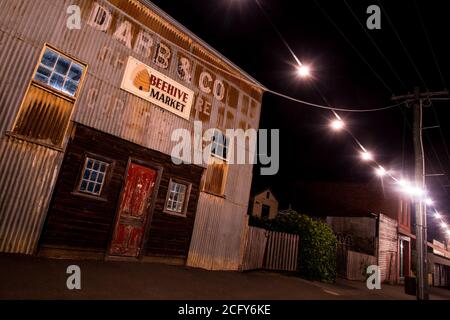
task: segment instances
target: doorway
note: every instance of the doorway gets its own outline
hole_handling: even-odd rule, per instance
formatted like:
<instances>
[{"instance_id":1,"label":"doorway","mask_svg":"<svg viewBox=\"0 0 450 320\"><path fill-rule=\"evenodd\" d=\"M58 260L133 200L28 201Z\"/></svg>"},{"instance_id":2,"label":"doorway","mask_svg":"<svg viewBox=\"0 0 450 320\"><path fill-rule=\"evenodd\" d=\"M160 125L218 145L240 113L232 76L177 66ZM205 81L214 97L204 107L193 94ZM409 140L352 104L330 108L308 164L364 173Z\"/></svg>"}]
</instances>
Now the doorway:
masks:
<instances>
[{"instance_id":1,"label":"doorway","mask_svg":"<svg viewBox=\"0 0 450 320\"><path fill-rule=\"evenodd\" d=\"M123 188L116 216L116 222L109 250L109 255L114 256L134 258L138 258L144 244L144 237L147 224L150 217L150 211L151 201L154 197L158 175L158 171L154 169L134 162L130 162L127 171L124 188Z\"/></svg>"},{"instance_id":2,"label":"doorway","mask_svg":"<svg viewBox=\"0 0 450 320\"><path fill-rule=\"evenodd\" d=\"M399 278L402 280L405 276L409 276L410 274L410 243L409 239L404 238L400 238L399 241Z\"/></svg>"}]
</instances>

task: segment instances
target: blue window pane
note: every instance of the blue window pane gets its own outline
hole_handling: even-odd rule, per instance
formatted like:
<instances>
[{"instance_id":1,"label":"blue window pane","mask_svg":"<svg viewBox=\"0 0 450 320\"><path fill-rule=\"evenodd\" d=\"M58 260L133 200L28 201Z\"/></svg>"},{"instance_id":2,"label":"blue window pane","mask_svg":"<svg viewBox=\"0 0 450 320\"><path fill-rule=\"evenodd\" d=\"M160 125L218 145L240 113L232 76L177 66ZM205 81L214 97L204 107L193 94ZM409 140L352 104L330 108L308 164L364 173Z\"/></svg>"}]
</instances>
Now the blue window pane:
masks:
<instances>
[{"instance_id":1,"label":"blue window pane","mask_svg":"<svg viewBox=\"0 0 450 320\"><path fill-rule=\"evenodd\" d=\"M100 183L102 183L104 178L104 174L100 173L98 177L98 180L96 180Z\"/></svg>"},{"instance_id":2,"label":"blue window pane","mask_svg":"<svg viewBox=\"0 0 450 320\"><path fill-rule=\"evenodd\" d=\"M83 180L80 186L80 191L85 191L87 186L87 182Z\"/></svg>"},{"instance_id":3,"label":"blue window pane","mask_svg":"<svg viewBox=\"0 0 450 320\"><path fill-rule=\"evenodd\" d=\"M90 171L89 170L85 170L83 177L83 179L89 179Z\"/></svg>"},{"instance_id":4,"label":"blue window pane","mask_svg":"<svg viewBox=\"0 0 450 320\"><path fill-rule=\"evenodd\" d=\"M55 70L57 72L64 76L67 74L71 63L71 61L60 56L56 65Z\"/></svg>"},{"instance_id":5,"label":"blue window pane","mask_svg":"<svg viewBox=\"0 0 450 320\"><path fill-rule=\"evenodd\" d=\"M44 83L48 83L50 75L51 75L51 71L48 69L44 67L40 66L37 71L35 76L35 80L36 80L40 81Z\"/></svg>"},{"instance_id":6,"label":"blue window pane","mask_svg":"<svg viewBox=\"0 0 450 320\"><path fill-rule=\"evenodd\" d=\"M80 81L83 70L81 66L74 63L70 69L68 77L75 82L79 82Z\"/></svg>"},{"instance_id":7,"label":"blue window pane","mask_svg":"<svg viewBox=\"0 0 450 320\"><path fill-rule=\"evenodd\" d=\"M50 85L55 88L57 89L61 89L64 83L64 79L63 77L59 75L54 73L51 78L50 81Z\"/></svg>"},{"instance_id":8,"label":"blue window pane","mask_svg":"<svg viewBox=\"0 0 450 320\"><path fill-rule=\"evenodd\" d=\"M48 49L46 49L41 62L43 65L47 66L52 69L55 65L58 55L54 52Z\"/></svg>"},{"instance_id":9,"label":"blue window pane","mask_svg":"<svg viewBox=\"0 0 450 320\"><path fill-rule=\"evenodd\" d=\"M91 175L90 181L91 180L92 181L96 181L97 177L97 172L93 171Z\"/></svg>"},{"instance_id":10,"label":"blue window pane","mask_svg":"<svg viewBox=\"0 0 450 320\"><path fill-rule=\"evenodd\" d=\"M99 166L100 166L98 162L95 162L94 165L93 169L98 171L99 170Z\"/></svg>"},{"instance_id":11,"label":"blue window pane","mask_svg":"<svg viewBox=\"0 0 450 320\"><path fill-rule=\"evenodd\" d=\"M86 189L90 192L93 192L94 190L94 188L95 184L91 182L91 183L88 184L88 188Z\"/></svg>"},{"instance_id":12,"label":"blue window pane","mask_svg":"<svg viewBox=\"0 0 450 320\"><path fill-rule=\"evenodd\" d=\"M87 168L92 168L93 160L89 159L87 163Z\"/></svg>"},{"instance_id":13,"label":"blue window pane","mask_svg":"<svg viewBox=\"0 0 450 320\"><path fill-rule=\"evenodd\" d=\"M95 192L97 194L101 193L100 192L101 184L96 184L95 189L94 193Z\"/></svg>"},{"instance_id":14,"label":"blue window pane","mask_svg":"<svg viewBox=\"0 0 450 320\"><path fill-rule=\"evenodd\" d=\"M69 80L68 79L64 85L64 91L72 96L74 96L76 92L78 85L79 84Z\"/></svg>"}]
</instances>

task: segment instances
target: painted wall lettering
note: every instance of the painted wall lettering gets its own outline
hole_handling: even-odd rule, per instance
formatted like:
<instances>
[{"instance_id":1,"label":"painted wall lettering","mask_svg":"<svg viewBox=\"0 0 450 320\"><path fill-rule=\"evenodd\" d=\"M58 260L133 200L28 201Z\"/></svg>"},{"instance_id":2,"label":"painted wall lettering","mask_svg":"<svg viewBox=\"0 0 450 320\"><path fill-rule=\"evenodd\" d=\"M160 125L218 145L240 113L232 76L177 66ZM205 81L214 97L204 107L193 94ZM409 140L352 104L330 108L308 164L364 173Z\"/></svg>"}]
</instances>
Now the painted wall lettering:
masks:
<instances>
[{"instance_id":1,"label":"painted wall lettering","mask_svg":"<svg viewBox=\"0 0 450 320\"><path fill-rule=\"evenodd\" d=\"M133 51L141 55L145 58L150 58L151 56L152 49L153 45L153 39L150 34L142 30L141 30L138 35L134 47Z\"/></svg>"},{"instance_id":2,"label":"painted wall lettering","mask_svg":"<svg viewBox=\"0 0 450 320\"><path fill-rule=\"evenodd\" d=\"M169 65L171 56L171 52L170 48L166 45L162 43L159 43L156 50L156 53L154 61L155 64L164 69L167 69Z\"/></svg>"},{"instance_id":3,"label":"painted wall lettering","mask_svg":"<svg viewBox=\"0 0 450 320\"><path fill-rule=\"evenodd\" d=\"M112 19L112 15L110 11L97 3L94 3L93 9L92 9L90 17L88 21L88 24L93 27L101 31L106 32L110 26L111 24Z\"/></svg>"},{"instance_id":4,"label":"painted wall lettering","mask_svg":"<svg viewBox=\"0 0 450 320\"><path fill-rule=\"evenodd\" d=\"M132 39L132 28L131 23L127 21L123 21L119 26L113 35L114 38L120 42L121 42L131 49L132 47L131 43Z\"/></svg>"},{"instance_id":5,"label":"painted wall lettering","mask_svg":"<svg viewBox=\"0 0 450 320\"><path fill-rule=\"evenodd\" d=\"M177 71L177 75L183 80L189 83L191 82L191 75L192 71L191 66L191 61L185 57L181 56L180 56L178 60Z\"/></svg>"}]
</instances>

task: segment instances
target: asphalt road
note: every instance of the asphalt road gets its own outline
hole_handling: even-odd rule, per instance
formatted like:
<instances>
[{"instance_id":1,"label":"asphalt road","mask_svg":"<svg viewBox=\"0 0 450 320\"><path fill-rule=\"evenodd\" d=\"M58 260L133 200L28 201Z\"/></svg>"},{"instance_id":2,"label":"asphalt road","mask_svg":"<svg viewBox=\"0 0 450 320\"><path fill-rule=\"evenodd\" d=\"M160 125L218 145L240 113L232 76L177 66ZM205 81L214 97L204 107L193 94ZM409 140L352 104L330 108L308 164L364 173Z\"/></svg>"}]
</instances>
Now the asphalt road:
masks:
<instances>
[{"instance_id":1,"label":"asphalt road","mask_svg":"<svg viewBox=\"0 0 450 320\"><path fill-rule=\"evenodd\" d=\"M176 299L191 300L204 299L221 300L226 299L247 300L272 300L281 299L286 300L309 299L414 299L414 297L405 295L401 286L382 285L382 290L368 290L364 283L338 280L336 284L325 284L318 282L307 281L297 277L259 271L242 273L238 272L210 271L170 265L147 263L120 262L60 260L31 257L3 255L0 259L0 299L163 299ZM78 265L81 270L81 290L67 290L66 281L69 276L66 271L69 265ZM433 289L431 299L450 299L450 290L440 289Z\"/></svg>"}]
</instances>

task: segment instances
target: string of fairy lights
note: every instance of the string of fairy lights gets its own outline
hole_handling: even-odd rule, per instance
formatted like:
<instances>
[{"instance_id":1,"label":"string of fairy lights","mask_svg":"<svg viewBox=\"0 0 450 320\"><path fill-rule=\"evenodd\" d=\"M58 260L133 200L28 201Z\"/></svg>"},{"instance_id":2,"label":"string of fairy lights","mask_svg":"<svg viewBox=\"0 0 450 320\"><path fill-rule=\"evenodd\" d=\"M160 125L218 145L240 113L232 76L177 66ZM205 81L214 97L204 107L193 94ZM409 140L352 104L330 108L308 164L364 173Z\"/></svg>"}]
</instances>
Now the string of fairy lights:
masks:
<instances>
[{"instance_id":1,"label":"string of fairy lights","mask_svg":"<svg viewBox=\"0 0 450 320\"><path fill-rule=\"evenodd\" d=\"M378 112L403 106L412 101L409 100L389 106L377 108L363 108L359 107L347 108L339 108L329 105L324 105L302 100L270 89L261 85L261 88L265 91L272 94L306 106L327 110L333 114L333 118L329 122L329 128L333 131L337 132L344 131L350 135L359 148L359 155L360 159L373 169L375 174L381 179L390 179L397 188L398 191L409 197L414 201L422 201L425 205L425 210L428 214L429 209L447 237L450 238L450 229L443 214L440 213L435 206L435 202L427 190L417 186L412 182L402 177L397 177L392 170L387 169L378 162L372 152L364 146L356 136L352 132L342 117L336 112L353 113ZM280 39L289 51L296 63L298 77L306 78L311 76L311 71L309 66L302 63L291 48L258 0L254 0ZM241 75L221 67L185 49L174 42L166 40L179 50L193 56L197 61L201 62L238 80L251 85L255 83L246 78ZM448 98L430 98L433 100L448 100Z\"/></svg>"},{"instance_id":2,"label":"string of fairy lights","mask_svg":"<svg viewBox=\"0 0 450 320\"><path fill-rule=\"evenodd\" d=\"M432 213L447 237L450 238L450 229L443 215L437 209L434 205L434 201L429 194L429 191L416 185L412 182L407 180L402 177L396 177L391 170L389 170L377 162L373 154L366 148L363 145L350 130L345 122L336 111L347 112L358 112L355 110L333 108L329 106L334 116L330 121L329 126L333 131L346 131L355 141L359 148L359 155L361 160L371 165L376 175L381 178L390 178L397 187L398 191L408 196L414 201L424 202L425 206L425 212L428 213L427 208L431 209ZM288 43L284 38L263 7L258 0L255 0L255 2L278 36L294 58L296 62L298 75L303 78L310 76L310 69L307 65L303 64L290 47ZM385 110L401 106L410 101L406 101L397 105L389 106L384 108L370 109L365 110L359 109L359 112L368 112ZM286 96L270 90L268 91L272 93L301 103L305 102L303 101ZM326 106L310 104L309 102L308 105L315 107L327 108ZM327 100L322 96L325 102Z\"/></svg>"}]
</instances>

